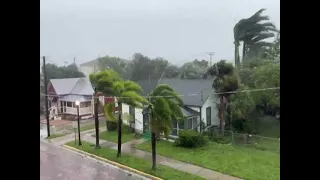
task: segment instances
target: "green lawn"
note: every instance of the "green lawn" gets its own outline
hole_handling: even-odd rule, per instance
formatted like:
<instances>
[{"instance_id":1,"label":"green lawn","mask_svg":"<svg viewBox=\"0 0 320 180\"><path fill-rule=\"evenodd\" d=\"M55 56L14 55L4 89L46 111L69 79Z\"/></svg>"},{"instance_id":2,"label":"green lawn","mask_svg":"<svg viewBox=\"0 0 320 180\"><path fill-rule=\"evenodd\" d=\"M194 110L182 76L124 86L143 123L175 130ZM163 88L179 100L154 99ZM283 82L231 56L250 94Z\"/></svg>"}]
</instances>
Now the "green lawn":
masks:
<instances>
[{"instance_id":1,"label":"green lawn","mask_svg":"<svg viewBox=\"0 0 320 180\"><path fill-rule=\"evenodd\" d=\"M116 158L117 151L112 149L101 147L101 149L96 149L94 148L94 144L83 141L82 142L82 146L78 147L80 146L75 145L73 141L66 144L70 146L84 151L104 158L109 160L114 161L119 163L130 167L144 172L167 180L179 180L183 179L198 180L205 180L204 178L187 173L173 169L169 167L161 165L159 165L158 164L156 172L151 169L152 163L143 159L132 156L131 155L122 153L121 158Z\"/></svg>"},{"instance_id":2,"label":"green lawn","mask_svg":"<svg viewBox=\"0 0 320 180\"><path fill-rule=\"evenodd\" d=\"M280 180L280 154L267 151L263 151L244 147L224 144L214 143L213 142L206 146L206 147L194 149L190 149L173 146L173 143L166 141L157 142L157 153L164 156L170 157L174 159L187 162L223 173L250 180ZM151 147L150 142L146 142L137 146L138 149L146 150L147 151L151 151Z\"/></svg>"},{"instance_id":3,"label":"green lawn","mask_svg":"<svg viewBox=\"0 0 320 180\"><path fill-rule=\"evenodd\" d=\"M100 139L117 143L118 142L118 138L117 131L105 131L100 133ZM134 139L134 133L123 133L122 136L122 143L128 142Z\"/></svg>"},{"instance_id":4,"label":"green lawn","mask_svg":"<svg viewBox=\"0 0 320 180\"><path fill-rule=\"evenodd\" d=\"M93 123L89 123L91 124L80 125L80 132L90 130L95 128L95 124ZM100 122L99 127L103 127L107 125L106 124L105 122Z\"/></svg>"},{"instance_id":5,"label":"green lawn","mask_svg":"<svg viewBox=\"0 0 320 180\"><path fill-rule=\"evenodd\" d=\"M51 134L50 137L46 137L46 139L51 139L64 136L66 134L62 134L56 133L58 134Z\"/></svg>"}]
</instances>

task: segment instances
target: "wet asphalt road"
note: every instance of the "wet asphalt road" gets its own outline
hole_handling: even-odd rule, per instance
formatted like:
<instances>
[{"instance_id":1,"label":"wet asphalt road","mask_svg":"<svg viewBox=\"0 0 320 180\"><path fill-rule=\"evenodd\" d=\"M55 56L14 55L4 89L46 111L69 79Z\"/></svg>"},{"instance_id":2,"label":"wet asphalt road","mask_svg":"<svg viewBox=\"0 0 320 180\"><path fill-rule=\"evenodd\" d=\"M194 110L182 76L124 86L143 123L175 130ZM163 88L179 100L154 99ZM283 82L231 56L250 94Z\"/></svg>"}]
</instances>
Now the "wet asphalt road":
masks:
<instances>
[{"instance_id":1,"label":"wet asphalt road","mask_svg":"<svg viewBox=\"0 0 320 180\"><path fill-rule=\"evenodd\" d=\"M121 171L114 167L103 164L87 157L84 157L77 154L61 148L40 141L40 180L137 180L142 178L135 175L128 175L128 173Z\"/></svg>"}]
</instances>

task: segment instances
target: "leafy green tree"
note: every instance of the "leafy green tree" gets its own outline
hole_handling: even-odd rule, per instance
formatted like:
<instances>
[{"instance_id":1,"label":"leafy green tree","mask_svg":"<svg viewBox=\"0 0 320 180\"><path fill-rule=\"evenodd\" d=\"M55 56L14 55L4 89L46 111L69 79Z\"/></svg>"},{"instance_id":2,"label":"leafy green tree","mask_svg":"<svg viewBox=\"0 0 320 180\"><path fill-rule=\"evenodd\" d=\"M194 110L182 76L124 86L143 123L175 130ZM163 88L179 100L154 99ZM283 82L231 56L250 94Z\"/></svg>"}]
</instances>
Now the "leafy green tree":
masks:
<instances>
[{"instance_id":1,"label":"leafy green tree","mask_svg":"<svg viewBox=\"0 0 320 180\"><path fill-rule=\"evenodd\" d=\"M269 62L268 64L261 66L257 67L253 69L252 80L254 83L255 88L260 89L276 87L280 87L280 63L273 63ZM274 90L269 90L256 92L252 93L254 99L256 104L260 106L263 110L267 111L274 111L275 109L280 108L280 91L281 90L278 89Z\"/></svg>"},{"instance_id":2,"label":"leafy green tree","mask_svg":"<svg viewBox=\"0 0 320 180\"><path fill-rule=\"evenodd\" d=\"M185 63L183 65L180 69L181 74L181 78L184 79L199 79L203 77L208 67L208 61L205 60L199 61L196 59L194 61Z\"/></svg>"},{"instance_id":3,"label":"leafy green tree","mask_svg":"<svg viewBox=\"0 0 320 180\"><path fill-rule=\"evenodd\" d=\"M271 61L279 62L280 60L280 33L278 33L277 37L273 43L273 45L269 48L265 49L264 53L262 54L262 58L265 59L267 59Z\"/></svg>"},{"instance_id":4,"label":"leafy green tree","mask_svg":"<svg viewBox=\"0 0 320 180\"><path fill-rule=\"evenodd\" d=\"M278 31L275 26L275 25L270 22L266 22L264 21L269 21L269 17L267 16L263 16L261 15L264 10L265 12L265 9L260 9L260 10L250 17L246 19L241 19L234 27L234 33L235 55L235 65L238 67L240 64L240 59L239 50L240 42L243 42L243 46L242 61L244 61L246 57L246 52L251 49L257 50L263 47L268 47L272 45L272 43L267 42L264 40L275 36L274 32L278 32Z\"/></svg>"},{"instance_id":5,"label":"leafy green tree","mask_svg":"<svg viewBox=\"0 0 320 180\"><path fill-rule=\"evenodd\" d=\"M126 72L127 64L128 66L128 61L120 58L119 57L105 56L97 59L98 61L98 66L100 71L105 71L103 70L111 69L119 74L120 76L125 78L127 76Z\"/></svg>"},{"instance_id":6,"label":"leafy green tree","mask_svg":"<svg viewBox=\"0 0 320 180\"><path fill-rule=\"evenodd\" d=\"M212 86L214 89L216 93L221 93L218 95L220 103L218 104L219 110L219 114L218 116L220 120L220 130L222 134L223 135L224 135L225 129L225 113L227 101L229 97L232 93L229 93L235 91L239 88L239 78L235 71L235 69L231 63L227 63L225 60L221 60L208 69L207 74L213 77L213 82Z\"/></svg>"},{"instance_id":7,"label":"leafy green tree","mask_svg":"<svg viewBox=\"0 0 320 180\"><path fill-rule=\"evenodd\" d=\"M50 79L68 78L74 78L85 77L85 75L81 72L79 70L75 63L65 66L56 66L58 65L48 63L47 65L46 63L46 69L48 81Z\"/></svg>"},{"instance_id":8,"label":"leafy green tree","mask_svg":"<svg viewBox=\"0 0 320 180\"><path fill-rule=\"evenodd\" d=\"M250 92L240 92L234 94L230 96L229 101L228 107L230 110L231 117L229 117L229 125L231 125L233 130L239 131L243 131L247 130L247 127L243 127L242 125L247 123L242 123L245 121L250 121L249 116L251 112L255 109L255 103ZM238 91L243 91L251 89L243 85L240 85ZM252 124L252 121L248 123ZM241 122L239 123L236 122Z\"/></svg>"},{"instance_id":9,"label":"leafy green tree","mask_svg":"<svg viewBox=\"0 0 320 180\"><path fill-rule=\"evenodd\" d=\"M162 75L166 69L166 68L168 65L168 61L164 59L159 57L154 59L150 59L150 58L139 53L137 53L133 55L133 58L132 63L130 67L132 68L131 73L132 71L131 80L137 81L138 80L148 79L146 78L155 79L159 79Z\"/></svg>"},{"instance_id":10,"label":"leafy green tree","mask_svg":"<svg viewBox=\"0 0 320 180\"><path fill-rule=\"evenodd\" d=\"M173 89L169 85L163 84L159 84L156 88L150 95L149 101L151 110L151 121L150 126L152 133L151 141L152 147L152 157L153 163L152 168L155 169L156 167L156 134L164 133L166 138L171 132L173 128L172 125L174 120L179 121L185 119L181 108L183 105L183 101Z\"/></svg>"},{"instance_id":11,"label":"leafy green tree","mask_svg":"<svg viewBox=\"0 0 320 180\"><path fill-rule=\"evenodd\" d=\"M178 77L179 73L180 75L180 70L178 66L174 65L170 64L172 65L168 65L165 71L164 76L164 77L169 78L174 78Z\"/></svg>"},{"instance_id":12,"label":"leafy green tree","mask_svg":"<svg viewBox=\"0 0 320 180\"><path fill-rule=\"evenodd\" d=\"M111 88L108 88L112 94L117 99L118 109L118 148L117 157L121 157L122 132L122 126L123 122L122 115L122 106L124 103L134 107L143 108L145 104L148 104L148 100L141 96L142 88L136 83L132 81L125 80L120 80L114 82ZM115 107L115 103L111 103L106 105L105 112L108 118L109 118L114 121L116 121L116 117L114 115Z\"/></svg>"}]
</instances>

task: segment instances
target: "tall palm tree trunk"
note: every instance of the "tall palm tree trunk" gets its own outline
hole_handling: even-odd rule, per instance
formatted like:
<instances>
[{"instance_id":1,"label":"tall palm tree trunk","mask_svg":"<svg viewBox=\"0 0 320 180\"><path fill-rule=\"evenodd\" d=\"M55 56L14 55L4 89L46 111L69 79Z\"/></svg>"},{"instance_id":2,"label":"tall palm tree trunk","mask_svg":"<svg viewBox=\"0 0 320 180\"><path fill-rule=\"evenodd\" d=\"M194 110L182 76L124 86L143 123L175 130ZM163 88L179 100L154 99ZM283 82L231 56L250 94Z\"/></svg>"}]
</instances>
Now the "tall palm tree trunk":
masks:
<instances>
[{"instance_id":1,"label":"tall palm tree trunk","mask_svg":"<svg viewBox=\"0 0 320 180\"><path fill-rule=\"evenodd\" d=\"M152 152L152 169L155 170L156 168L156 133L154 132L154 128L152 127L152 123L151 125L151 134L152 132L151 136L151 140ZM152 117L152 111L151 113L151 117L150 120Z\"/></svg>"},{"instance_id":2,"label":"tall palm tree trunk","mask_svg":"<svg viewBox=\"0 0 320 180\"><path fill-rule=\"evenodd\" d=\"M234 42L235 46L235 66L238 67L239 67L240 63L239 51L239 47L238 42Z\"/></svg>"},{"instance_id":3,"label":"tall palm tree trunk","mask_svg":"<svg viewBox=\"0 0 320 180\"><path fill-rule=\"evenodd\" d=\"M122 138L122 103L120 102L118 102L118 109L119 107L118 111L119 115L118 126L118 146L117 157L120 157L121 155L121 148L122 140L121 142Z\"/></svg>"},{"instance_id":4,"label":"tall palm tree trunk","mask_svg":"<svg viewBox=\"0 0 320 180\"><path fill-rule=\"evenodd\" d=\"M220 125L220 129L221 135L224 135L225 133L225 120L224 115L225 107L224 100L224 96L220 96L220 100L219 113Z\"/></svg>"},{"instance_id":5,"label":"tall palm tree trunk","mask_svg":"<svg viewBox=\"0 0 320 180\"><path fill-rule=\"evenodd\" d=\"M151 138L152 152L152 169L155 170L156 168L156 134L153 132L152 131Z\"/></svg>"},{"instance_id":6,"label":"tall palm tree trunk","mask_svg":"<svg viewBox=\"0 0 320 180\"><path fill-rule=\"evenodd\" d=\"M246 45L244 41L243 43L242 56L242 62L246 61L245 60L246 54Z\"/></svg>"},{"instance_id":7,"label":"tall palm tree trunk","mask_svg":"<svg viewBox=\"0 0 320 180\"><path fill-rule=\"evenodd\" d=\"M96 140L96 149L99 149L100 148L99 141L99 125L98 110L98 104L99 100L97 99L98 97L97 98L96 94L95 92L94 101L94 118L95 124ZM96 92L96 89L95 90Z\"/></svg>"}]
</instances>

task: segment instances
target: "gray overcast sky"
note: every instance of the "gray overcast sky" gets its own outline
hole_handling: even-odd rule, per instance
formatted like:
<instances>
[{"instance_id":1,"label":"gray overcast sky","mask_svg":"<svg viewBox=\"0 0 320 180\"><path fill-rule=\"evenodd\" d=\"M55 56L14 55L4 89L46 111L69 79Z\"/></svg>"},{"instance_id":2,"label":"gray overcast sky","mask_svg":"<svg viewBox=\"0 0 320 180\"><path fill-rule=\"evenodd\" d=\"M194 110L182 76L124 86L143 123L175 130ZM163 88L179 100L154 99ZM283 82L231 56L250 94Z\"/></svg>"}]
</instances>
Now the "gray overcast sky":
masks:
<instances>
[{"instance_id":1,"label":"gray overcast sky","mask_svg":"<svg viewBox=\"0 0 320 180\"><path fill-rule=\"evenodd\" d=\"M134 53L138 52L151 57L163 57L175 64L182 64L183 62L192 60L196 58L201 59L210 57L205 53L211 51L216 53L213 59L215 61L221 59L233 60L233 27L237 21L243 18L247 18L261 8L266 8L265 14L270 16L271 20L280 29L280 0L40 0L40 56L48 56L49 61L62 65L65 61L72 62L73 57L76 57L77 64L89 61L99 56L110 55L130 59Z\"/></svg>"}]
</instances>

